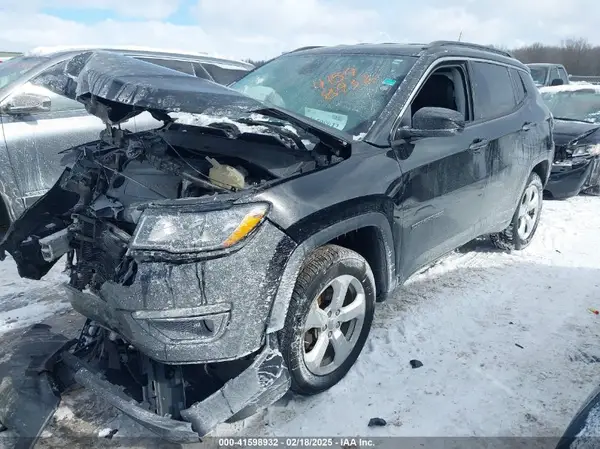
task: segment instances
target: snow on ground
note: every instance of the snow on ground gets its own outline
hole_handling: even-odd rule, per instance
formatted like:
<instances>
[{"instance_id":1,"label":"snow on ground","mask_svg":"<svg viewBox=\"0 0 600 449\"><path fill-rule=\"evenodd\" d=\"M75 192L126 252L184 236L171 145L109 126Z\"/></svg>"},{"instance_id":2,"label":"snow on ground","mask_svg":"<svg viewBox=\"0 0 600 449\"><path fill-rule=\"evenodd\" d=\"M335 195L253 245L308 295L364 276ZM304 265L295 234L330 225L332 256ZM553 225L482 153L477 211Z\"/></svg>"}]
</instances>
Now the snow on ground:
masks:
<instances>
[{"instance_id":1,"label":"snow on ground","mask_svg":"<svg viewBox=\"0 0 600 449\"><path fill-rule=\"evenodd\" d=\"M600 308L600 198L579 197L566 201L546 201L538 233L533 243L525 251L509 254L496 251L484 240L472 243L410 279L389 301L378 306L371 335L357 363L340 383L327 392L308 398L290 395L262 412L240 423L220 425L213 434L217 436L385 436L560 436L581 404L600 381L600 316L592 314L587 308ZM143 429L87 393L79 391L66 397L46 435L53 435L39 447L56 447L75 442L84 434L96 438L116 432L112 438L113 447L122 438L123 447L133 447L132 440L124 437L150 435ZM0 263L0 279L25 301L35 297L39 284L17 280L13 264ZM367 423L373 416L385 419L388 426L368 428ZM408 362L412 359L419 359L424 366L413 370ZM158 440L146 440L141 447L148 447L160 444ZM53 278L46 282L46 290L53 285Z\"/></svg>"},{"instance_id":2,"label":"snow on ground","mask_svg":"<svg viewBox=\"0 0 600 449\"><path fill-rule=\"evenodd\" d=\"M33 324L42 320L51 314L67 310L69 306L68 302L57 298L62 290L59 286L60 282L68 281L68 277L63 273L64 265L59 261L42 281L33 281L20 278L15 263L8 254L6 260L0 264L0 336L7 332Z\"/></svg>"}]
</instances>

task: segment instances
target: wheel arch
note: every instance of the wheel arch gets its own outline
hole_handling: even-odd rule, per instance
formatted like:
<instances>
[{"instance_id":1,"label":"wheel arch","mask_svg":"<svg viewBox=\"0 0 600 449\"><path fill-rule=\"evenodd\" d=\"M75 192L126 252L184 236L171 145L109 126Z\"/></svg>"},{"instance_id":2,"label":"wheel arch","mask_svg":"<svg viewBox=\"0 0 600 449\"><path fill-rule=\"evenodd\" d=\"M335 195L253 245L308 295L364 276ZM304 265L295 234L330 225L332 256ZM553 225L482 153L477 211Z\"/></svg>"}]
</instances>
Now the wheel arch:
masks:
<instances>
[{"instance_id":1,"label":"wheel arch","mask_svg":"<svg viewBox=\"0 0 600 449\"><path fill-rule=\"evenodd\" d=\"M380 211L370 211L352 216L340 219L324 227L319 221L312 221L313 226L308 226L308 229L318 227L318 230L305 237L291 255L283 272L271 310L267 326L267 333L275 332L283 328L296 279L307 254L319 247L328 244L336 244L358 252L368 261L373 271L375 278L378 301L382 301L397 285L395 261L395 248L391 224L387 215ZM307 226L303 224L291 229L292 239L297 230L302 229L303 234L307 234Z\"/></svg>"}]
</instances>

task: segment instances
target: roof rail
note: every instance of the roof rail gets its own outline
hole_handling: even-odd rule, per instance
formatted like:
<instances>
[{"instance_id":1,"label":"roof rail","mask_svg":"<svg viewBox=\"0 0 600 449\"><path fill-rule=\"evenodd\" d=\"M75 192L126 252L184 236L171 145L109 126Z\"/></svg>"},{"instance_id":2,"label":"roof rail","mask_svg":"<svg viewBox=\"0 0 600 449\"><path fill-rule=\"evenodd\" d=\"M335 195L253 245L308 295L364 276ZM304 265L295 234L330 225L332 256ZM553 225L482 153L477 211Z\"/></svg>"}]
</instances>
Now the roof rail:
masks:
<instances>
[{"instance_id":1,"label":"roof rail","mask_svg":"<svg viewBox=\"0 0 600 449\"><path fill-rule=\"evenodd\" d=\"M508 57L513 58L513 56L510 52L483 45L465 42L455 41L438 40L430 43L430 47L458 46L468 48L485 51L492 52L504 56Z\"/></svg>"}]
</instances>

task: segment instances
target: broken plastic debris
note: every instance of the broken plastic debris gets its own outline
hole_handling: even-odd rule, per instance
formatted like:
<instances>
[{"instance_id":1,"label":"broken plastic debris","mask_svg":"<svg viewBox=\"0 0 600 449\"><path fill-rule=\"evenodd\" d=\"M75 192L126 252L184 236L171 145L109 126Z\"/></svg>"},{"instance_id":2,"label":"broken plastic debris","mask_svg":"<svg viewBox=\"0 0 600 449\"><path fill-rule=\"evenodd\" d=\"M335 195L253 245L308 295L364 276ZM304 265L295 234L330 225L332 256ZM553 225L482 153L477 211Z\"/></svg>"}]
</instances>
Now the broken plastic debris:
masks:
<instances>
[{"instance_id":1,"label":"broken plastic debris","mask_svg":"<svg viewBox=\"0 0 600 449\"><path fill-rule=\"evenodd\" d=\"M381 418L375 417L377 418L371 418L369 421L368 425L369 427L378 426L384 426L388 423L382 418Z\"/></svg>"},{"instance_id":2,"label":"broken plastic debris","mask_svg":"<svg viewBox=\"0 0 600 449\"><path fill-rule=\"evenodd\" d=\"M412 368L415 369L423 366L423 364L421 361L414 359L413 360L409 360L411 361L409 362Z\"/></svg>"},{"instance_id":3,"label":"broken plastic debris","mask_svg":"<svg viewBox=\"0 0 600 449\"><path fill-rule=\"evenodd\" d=\"M592 308L587 309L592 313L596 315L599 315L600 313L600 311L596 309Z\"/></svg>"}]
</instances>

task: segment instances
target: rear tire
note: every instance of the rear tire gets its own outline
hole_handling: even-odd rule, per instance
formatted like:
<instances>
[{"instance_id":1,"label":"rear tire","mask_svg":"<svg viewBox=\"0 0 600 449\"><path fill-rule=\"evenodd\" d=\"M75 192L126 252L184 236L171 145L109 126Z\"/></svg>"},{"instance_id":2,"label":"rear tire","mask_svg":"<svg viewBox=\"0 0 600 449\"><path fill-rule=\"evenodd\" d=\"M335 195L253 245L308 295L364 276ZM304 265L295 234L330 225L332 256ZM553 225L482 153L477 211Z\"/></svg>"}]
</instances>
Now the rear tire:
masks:
<instances>
[{"instance_id":1,"label":"rear tire","mask_svg":"<svg viewBox=\"0 0 600 449\"><path fill-rule=\"evenodd\" d=\"M365 259L354 251L335 245L327 245L317 249L307 257L298 276L289 307L284 328L278 334L281 351L290 373L292 391L304 395L312 395L328 389L340 381L347 373L358 357L367 339L373 319L376 294L374 277L371 268Z\"/></svg>"},{"instance_id":2,"label":"rear tire","mask_svg":"<svg viewBox=\"0 0 600 449\"><path fill-rule=\"evenodd\" d=\"M541 214L543 201L543 186L540 177L535 173L531 173L526 186L522 194L510 224L506 229L499 233L490 234L491 242L498 248L504 250L521 250L527 247L531 242L536 232L539 222Z\"/></svg>"}]
</instances>

